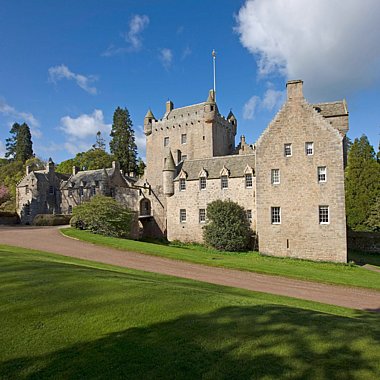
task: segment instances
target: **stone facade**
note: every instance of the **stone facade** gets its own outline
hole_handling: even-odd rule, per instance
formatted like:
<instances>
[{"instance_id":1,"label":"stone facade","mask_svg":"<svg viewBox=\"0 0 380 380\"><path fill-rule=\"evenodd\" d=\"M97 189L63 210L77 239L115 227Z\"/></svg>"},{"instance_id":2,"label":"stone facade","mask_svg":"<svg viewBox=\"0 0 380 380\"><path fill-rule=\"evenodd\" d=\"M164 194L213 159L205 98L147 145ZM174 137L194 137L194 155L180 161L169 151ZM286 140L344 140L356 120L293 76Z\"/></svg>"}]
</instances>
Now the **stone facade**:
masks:
<instances>
[{"instance_id":1,"label":"stone facade","mask_svg":"<svg viewBox=\"0 0 380 380\"><path fill-rule=\"evenodd\" d=\"M165 113L161 119L156 119L150 109L144 119L144 132L146 136L146 170L144 176L138 180L123 176L115 163L112 168L74 173L64 178L55 175L52 166L43 172L29 173L18 186L19 213L22 220L26 221L24 209L25 204L39 204L39 211L70 213L73 207L97 193L112 196L139 213L140 236L151 237L166 237L170 240L202 242L202 228L207 221L207 204L218 199L227 199L237 202L245 209L253 231L258 235L259 249L263 254L318 260L346 262L346 232L344 190L345 136L348 129L348 113L345 101L314 104L307 103L303 96L302 80L287 82L287 101L255 144L248 144L243 135L238 146L234 144L238 122L231 111L227 117L220 115L212 89L205 102L176 109L171 101L167 101ZM39 182L44 181L32 196L25 187L33 180ZM54 202L48 197L47 190L51 183L56 190Z\"/></svg>"}]
</instances>

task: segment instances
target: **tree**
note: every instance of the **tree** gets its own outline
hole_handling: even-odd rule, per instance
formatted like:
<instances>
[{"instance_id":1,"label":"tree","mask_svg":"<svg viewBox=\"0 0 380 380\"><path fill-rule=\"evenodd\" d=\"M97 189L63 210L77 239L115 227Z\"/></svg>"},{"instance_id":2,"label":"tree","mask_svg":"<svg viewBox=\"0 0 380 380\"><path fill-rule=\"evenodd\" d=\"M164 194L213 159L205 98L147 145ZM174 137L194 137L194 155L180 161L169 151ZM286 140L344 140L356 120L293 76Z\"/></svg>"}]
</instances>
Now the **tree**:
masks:
<instances>
[{"instance_id":1,"label":"tree","mask_svg":"<svg viewBox=\"0 0 380 380\"><path fill-rule=\"evenodd\" d=\"M100 131L98 131L96 135L96 140L95 144L92 145L92 147L94 150L99 149L105 151L106 146L104 138L102 136Z\"/></svg>"},{"instance_id":2,"label":"tree","mask_svg":"<svg viewBox=\"0 0 380 380\"><path fill-rule=\"evenodd\" d=\"M207 244L219 250L236 251L241 251L247 249L249 245L252 233L244 208L236 203L229 200L228 201L216 200L207 205L207 217L210 222L203 228L203 236L206 243Z\"/></svg>"},{"instance_id":3,"label":"tree","mask_svg":"<svg viewBox=\"0 0 380 380\"><path fill-rule=\"evenodd\" d=\"M121 169L128 174L131 172L137 172L137 146L136 146L132 122L127 108L122 109L118 106L114 113L111 133L110 150L118 161L119 161Z\"/></svg>"},{"instance_id":4,"label":"tree","mask_svg":"<svg viewBox=\"0 0 380 380\"><path fill-rule=\"evenodd\" d=\"M377 201L380 196L380 163L376 160L375 152L368 139L364 134L360 139L356 139L352 145L348 154L348 164L345 173L346 203L347 226L353 230L361 231L370 229L368 225L368 220Z\"/></svg>"},{"instance_id":5,"label":"tree","mask_svg":"<svg viewBox=\"0 0 380 380\"><path fill-rule=\"evenodd\" d=\"M139 176L143 176L144 174L144 170L145 172L146 165L142 159L140 157L138 160L137 169L137 173Z\"/></svg>"},{"instance_id":6,"label":"tree","mask_svg":"<svg viewBox=\"0 0 380 380\"><path fill-rule=\"evenodd\" d=\"M10 131L12 137L6 139L6 152L5 157L10 157L15 160L23 163L29 158L33 157L33 152L31 136L29 126L25 123L22 124L14 123Z\"/></svg>"}]
</instances>

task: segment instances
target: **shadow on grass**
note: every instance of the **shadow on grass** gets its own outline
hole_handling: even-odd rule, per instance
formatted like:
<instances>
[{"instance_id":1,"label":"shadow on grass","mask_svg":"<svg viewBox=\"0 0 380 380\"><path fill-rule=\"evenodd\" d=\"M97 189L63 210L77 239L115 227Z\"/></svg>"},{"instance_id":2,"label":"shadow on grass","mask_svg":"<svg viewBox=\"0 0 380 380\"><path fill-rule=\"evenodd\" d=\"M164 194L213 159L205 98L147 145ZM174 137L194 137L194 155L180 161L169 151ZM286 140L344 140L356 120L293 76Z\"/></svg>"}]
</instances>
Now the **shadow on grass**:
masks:
<instances>
[{"instance_id":1,"label":"shadow on grass","mask_svg":"<svg viewBox=\"0 0 380 380\"><path fill-rule=\"evenodd\" d=\"M77 344L42 356L17 358L0 364L0 378L5 379L43 379L47 378L82 379L202 379L290 378L295 379L374 379L380 376L379 364L380 354L376 348L379 342L378 316L361 314L359 318L347 318L284 306L261 305L246 307L224 307L207 314L190 314L162 323L153 324L144 328L132 328L107 335L97 340ZM367 329L372 321L374 329Z\"/></svg>"},{"instance_id":2,"label":"shadow on grass","mask_svg":"<svg viewBox=\"0 0 380 380\"><path fill-rule=\"evenodd\" d=\"M351 250L349 251L348 252L348 262L352 261L356 264L361 266L367 264L373 265L376 266L380 266L380 254L376 253L365 253L367 252L355 251Z\"/></svg>"}]
</instances>

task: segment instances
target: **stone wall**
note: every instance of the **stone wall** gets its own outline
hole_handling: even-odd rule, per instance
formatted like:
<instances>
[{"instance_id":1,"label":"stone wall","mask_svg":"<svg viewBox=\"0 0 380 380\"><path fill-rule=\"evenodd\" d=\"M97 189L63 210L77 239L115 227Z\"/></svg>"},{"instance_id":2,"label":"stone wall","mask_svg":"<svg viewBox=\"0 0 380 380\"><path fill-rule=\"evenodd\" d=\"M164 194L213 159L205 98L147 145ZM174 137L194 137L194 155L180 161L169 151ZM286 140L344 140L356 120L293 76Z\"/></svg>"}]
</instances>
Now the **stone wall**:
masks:
<instances>
[{"instance_id":1,"label":"stone wall","mask_svg":"<svg viewBox=\"0 0 380 380\"><path fill-rule=\"evenodd\" d=\"M380 253L380 233L370 232L360 232L348 231L347 236L347 242L349 250L356 250L364 252L376 253Z\"/></svg>"}]
</instances>

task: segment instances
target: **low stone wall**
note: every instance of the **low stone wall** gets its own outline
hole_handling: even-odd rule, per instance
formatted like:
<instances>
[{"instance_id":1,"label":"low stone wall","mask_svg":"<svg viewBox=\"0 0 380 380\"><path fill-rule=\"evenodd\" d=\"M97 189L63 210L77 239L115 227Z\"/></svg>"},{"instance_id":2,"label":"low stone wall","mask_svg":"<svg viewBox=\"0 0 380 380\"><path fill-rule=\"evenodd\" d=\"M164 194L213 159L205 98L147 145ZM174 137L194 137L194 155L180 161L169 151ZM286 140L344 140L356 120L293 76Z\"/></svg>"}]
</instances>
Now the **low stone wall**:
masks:
<instances>
[{"instance_id":1,"label":"low stone wall","mask_svg":"<svg viewBox=\"0 0 380 380\"><path fill-rule=\"evenodd\" d=\"M11 225L19 223L19 217L16 215L0 215L0 225Z\"/></svg>"},{"instance_id":2,"label":"low stone wall","mask_svg":"<svg viewBox=\"0 0 380 380\"><path fill-rule=\"evenodd\" d=\"M348 231L347 236L347 241L348 249L353 250L357 250L365 252L380 253L380 233L370 232L358 232Z\"/></svg>"}]
</instances>

